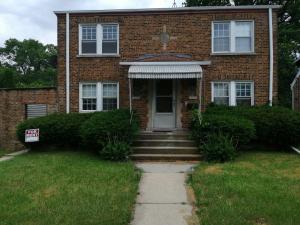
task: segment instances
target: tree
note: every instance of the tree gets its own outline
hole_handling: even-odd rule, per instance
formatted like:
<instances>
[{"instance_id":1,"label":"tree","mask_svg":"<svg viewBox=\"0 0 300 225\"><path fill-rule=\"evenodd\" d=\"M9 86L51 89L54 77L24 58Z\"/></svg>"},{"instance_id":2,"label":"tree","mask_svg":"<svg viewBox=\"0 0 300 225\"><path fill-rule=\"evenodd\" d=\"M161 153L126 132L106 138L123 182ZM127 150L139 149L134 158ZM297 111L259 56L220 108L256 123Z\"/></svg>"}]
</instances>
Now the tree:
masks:
<instances>
[{"instance_id":1,"label":"tree","mask_svg":"<svg viewBox=\"0 0 300 225\"><path fill-rule=\"evenodd\" d=\"M300 1L298 0L233 0L232 3L237 6L244 5L266 5L270 4L277 5L282 5L282 7L278 14L278 21L279 25L278 34L278 78L279 104L286 106L291 106L291 99L290 84L294 77L295 66L293 63L297 57L300 52ZM219 1L209 0L205 1L197 0L187 0L185 5L188 7L197 6L214 5L225 5L224 1ZM220 4L215 3L220 2Z\"/></svg>"},{"instance_id":2,"label":"tree","mask_svg":"<svg viewBox=\"0 0 300 225\"><path fill-rule=\"evenodd\" d=\"M230 5L230 0L185 0L187 1L183 4L188 7L197 6L223 6Z\"/></svg>"},{"instance_id":3,"label":"tree","mask_svg":"<svg viewBox=\"0 0 300 225\"><path fill-rule=\"evenodd\" d=\"M0 48L0 57L2 60L2 65L7 66L9 65L14 67L23 74L25 75L32 71L36 71L43 70L50 67L56 67L56 63L57 51L55 45L44 45L36 40L31 39L27 40L20 41L16 39L10 39L5 42L5 46L2 48Z\"/></svg>"}]
</instances>

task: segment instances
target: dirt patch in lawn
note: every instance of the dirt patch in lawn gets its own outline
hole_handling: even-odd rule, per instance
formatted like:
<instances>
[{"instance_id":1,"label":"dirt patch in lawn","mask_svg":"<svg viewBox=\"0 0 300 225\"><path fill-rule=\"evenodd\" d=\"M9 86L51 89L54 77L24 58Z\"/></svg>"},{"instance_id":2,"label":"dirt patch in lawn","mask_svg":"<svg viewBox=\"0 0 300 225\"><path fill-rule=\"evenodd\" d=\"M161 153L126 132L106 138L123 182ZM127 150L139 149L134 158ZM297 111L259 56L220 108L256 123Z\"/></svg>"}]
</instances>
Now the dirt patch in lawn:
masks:
<instances>
[{"instance_id":1,"label":"dirt patch in lawn","mask_svg":"<svg viewBox=\"0 0 300 225\"><path fill-rule=\"evenodd\" d=\"M205 174L221 174L223 171L222 167L218 165L214 165L216 166L211 166L207 167L204 171Z\"/></svg>"}]
</instances>

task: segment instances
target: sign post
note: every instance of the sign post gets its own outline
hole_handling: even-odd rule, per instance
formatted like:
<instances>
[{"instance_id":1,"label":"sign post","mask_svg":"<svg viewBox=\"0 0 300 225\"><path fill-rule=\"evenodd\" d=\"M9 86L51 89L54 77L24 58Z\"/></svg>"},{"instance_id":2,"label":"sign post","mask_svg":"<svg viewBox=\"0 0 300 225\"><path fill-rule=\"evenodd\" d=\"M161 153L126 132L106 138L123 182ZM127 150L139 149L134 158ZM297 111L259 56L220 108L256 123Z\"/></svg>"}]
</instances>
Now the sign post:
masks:
<instances>
[{"instance_id":1,"label":"sign post","mask_svg":"<svg viewBox=\"0 0 300 225\"><path fill-rule=\"evenodd\" d=\"M39 142L39 129L29 129L25 131L25 142L28 143L35 142Z\"/></svg>"}]
</instances>

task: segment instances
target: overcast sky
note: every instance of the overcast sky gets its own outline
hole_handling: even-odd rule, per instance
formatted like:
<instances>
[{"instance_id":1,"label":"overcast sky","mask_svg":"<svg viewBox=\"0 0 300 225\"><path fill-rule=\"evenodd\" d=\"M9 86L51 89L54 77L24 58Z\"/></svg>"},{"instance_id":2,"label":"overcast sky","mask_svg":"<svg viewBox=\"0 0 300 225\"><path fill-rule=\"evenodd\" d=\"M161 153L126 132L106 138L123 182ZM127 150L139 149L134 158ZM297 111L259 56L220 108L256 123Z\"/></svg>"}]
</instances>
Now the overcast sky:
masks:
<instances>
[{"instance_id":1,"label":"overcast sky","mask_svg":"<svg viewBox=\"0 0 300 225\"><path fill-rule=\"evenodd\" d=\"M122 9L137 8L152 8L171 7L173 3L173 0L0 0L0 46L3 46L5 40L12 38L16 38L20 40L31 38L36 39L44 43L51 43L56 44L56 17L53 12L56 10L71 10L78 9L82 10L87 9L93 10L110 9L114 9L118 8ZM181 6L182 0L176 0L178 6Z\"/></svg>"}]
</instances>

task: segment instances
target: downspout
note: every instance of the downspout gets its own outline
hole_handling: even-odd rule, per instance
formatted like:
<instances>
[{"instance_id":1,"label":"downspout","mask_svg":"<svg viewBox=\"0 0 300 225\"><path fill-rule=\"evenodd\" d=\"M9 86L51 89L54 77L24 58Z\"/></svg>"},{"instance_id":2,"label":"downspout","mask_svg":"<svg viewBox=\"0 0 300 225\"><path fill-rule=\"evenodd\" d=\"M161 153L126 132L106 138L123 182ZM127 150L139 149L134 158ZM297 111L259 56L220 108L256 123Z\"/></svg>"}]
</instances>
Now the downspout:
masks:
<instances>
[{"instance_id":1,"label":"downspout","mask_svg":"<svg viewBox=\"0 0 300 225\"><path fill-rule=\"evenodd\" d=\"M69 13L66 13L66 112L67 114L70 113L70 69L69 60L70 62L69 56L70 58L69 51L69 39L70 41L69 32Z\"/></svg>"},{"instance_id":2,"label":"downspout","mask_svg":"<svg viewBox=\"0 0 300 225\"><path fill-rule=\"evenodd\" d=\"M269 56L270 54L269 61L270 59L269 65L270 69L269 70L269 105L272 106L273 104L273 81L274 63L273 46L273 26L272 9L271 7L268 9L269 13Z\"/></svg>"}]
</instances>

